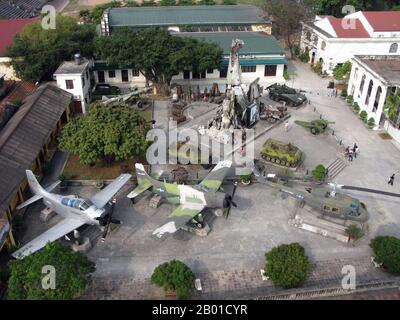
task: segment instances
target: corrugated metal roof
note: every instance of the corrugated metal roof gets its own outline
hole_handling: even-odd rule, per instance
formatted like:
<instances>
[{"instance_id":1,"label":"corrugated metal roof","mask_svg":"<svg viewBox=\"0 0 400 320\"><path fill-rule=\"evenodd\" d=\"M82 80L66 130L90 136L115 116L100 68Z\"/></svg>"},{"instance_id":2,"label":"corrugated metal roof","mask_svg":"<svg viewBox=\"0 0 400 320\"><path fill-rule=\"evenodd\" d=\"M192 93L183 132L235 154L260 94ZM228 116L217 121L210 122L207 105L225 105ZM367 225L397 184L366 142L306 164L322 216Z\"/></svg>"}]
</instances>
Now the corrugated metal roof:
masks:
<instances>
[{"instance_id":1,"label":"corrugated metal roof","mask_svg":"<svg viewBox=\"0 0 400 320\"><path fill-rule=\"evenodd\" d=\"M253 54L276 55L285 55L285 51L281 47L279 43L274 36L266 35L262 33L254 32L206 32L202 33L192 32L186 33L176 33L173 35L179 36L195 38L195 39L213 42L221 46L225 55L229 55L232 43L232 40L237 39L244 41L244 46L239 52L240 55Z\"/></svg>"},{"instance_id":2,"label":"corrugated metal roof","mask_svg":"<svg viewBox=\"0 0 400 320\"><path fill-rule=\"evenodd\" d=\"M249 24L263 24L271 22L264 12L259 8L254 6L236 5L212 5L210 6L172 6L140 7L118 8L113 8L109 10L109 27L128 26L134 27L153 26L191 25L226 25Z\"/></svg>"},{"instance_id":3,"label":"corrugated metal roof","mask_svg":"<svg viewBox=\"0 0 400 320\"><path fill-rule=\"evenodd\" d=\"M65 110L72 100L73 95L51 84L45 84L37 89L32 95L26 98L25 102L0 132L0 213L6 210L12 197L25 177L25 170L30 168Z\"/></svg>"}]
</instances>

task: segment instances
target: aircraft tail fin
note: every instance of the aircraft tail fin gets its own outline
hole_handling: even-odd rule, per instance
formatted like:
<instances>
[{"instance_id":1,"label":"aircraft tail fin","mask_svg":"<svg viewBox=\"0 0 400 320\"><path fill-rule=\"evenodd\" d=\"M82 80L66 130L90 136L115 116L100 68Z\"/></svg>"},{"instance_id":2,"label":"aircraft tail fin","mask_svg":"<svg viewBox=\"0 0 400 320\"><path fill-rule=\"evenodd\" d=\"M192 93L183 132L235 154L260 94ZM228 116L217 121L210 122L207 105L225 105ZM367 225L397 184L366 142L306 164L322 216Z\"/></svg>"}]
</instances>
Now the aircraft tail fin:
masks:
<instances>
[{"instance_id":1,"label":"aircraft tail fin","mask_svg":"<svg viewBox=\"0 0 400 320\"><path fill-rule=\"evenodd\" d=\"M126 196L129 198L134 198L142 193L154 185L154 181L153 180L146 172L144 168L143 164L137 163L135 165L138 184L138 186L131 192Z\"/></svg>"},{"instance_id":2,"label":"aircraft tail fin","mask_svg":"<svg viewBox=\"0 0 400 320\"><path fill-rule=\"evenodd\" d=\"M21 209L43 198L43 196L46 192L46 191L39 183L31 170L26 170L27 180L28 178L28 183L32 193L34 194L34 196L22 203L15 208L20 209Z\"/></svg>"}]
</instances>

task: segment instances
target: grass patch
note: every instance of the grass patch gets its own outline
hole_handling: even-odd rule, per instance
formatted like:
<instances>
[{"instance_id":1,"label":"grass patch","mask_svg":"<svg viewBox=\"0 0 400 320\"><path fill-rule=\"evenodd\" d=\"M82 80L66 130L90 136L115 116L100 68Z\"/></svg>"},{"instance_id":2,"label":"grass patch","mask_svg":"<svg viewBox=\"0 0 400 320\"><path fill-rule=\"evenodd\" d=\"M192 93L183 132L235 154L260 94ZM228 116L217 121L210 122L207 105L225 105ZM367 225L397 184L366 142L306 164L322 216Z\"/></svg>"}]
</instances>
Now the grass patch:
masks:
<instances>
[{"instance_id":1,"label":"grass patch","mask_svg":"<svg viewBox=\"0 0 400 320\"><path fill-rule=\"evenodd\" d=\"M63 174L67 180L97 180L114 179L119 176L122 172L126 172L131 174L135 177L135 163L138 162L146 163L145 159L134 159L119 161L114 162L111 166L102 161L100 161L93 166L84 165L80 163L78 157L72 154L70 154L69 158L65 167Z\"/></svg>"},{"instance_id":2,"label":"grass patch","mask_svg":"<svg viewBox=\"0 0 400 320\"><path fill-rule=\"evenodd\" d=\"M386 133L379 133L379 136L384 140L390 140L393 138L389 135L391 134L389 134L385 132Z\"/></svg>"}]
</instances>

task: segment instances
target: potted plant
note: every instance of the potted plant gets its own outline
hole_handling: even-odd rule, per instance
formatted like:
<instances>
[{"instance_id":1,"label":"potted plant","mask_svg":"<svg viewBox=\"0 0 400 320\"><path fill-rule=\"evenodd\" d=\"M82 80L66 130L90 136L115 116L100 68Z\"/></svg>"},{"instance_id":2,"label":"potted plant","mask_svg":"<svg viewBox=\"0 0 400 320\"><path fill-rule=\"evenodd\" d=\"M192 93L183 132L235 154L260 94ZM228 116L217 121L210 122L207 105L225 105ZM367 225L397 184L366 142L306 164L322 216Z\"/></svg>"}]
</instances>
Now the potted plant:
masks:
<instances>
[{"instance_id":1,"label":"potted plant","mask_svg":"<svg viewBox=\"0 0 400 320\"><path fill-rule=\"evenodd\" d=\"M367 121L368 113L364 110L362 111L361 112L359 116L361 120L365 123L367 123Z\"/></svg>"},{"instance_id":2,"label":"potted plant","mask_svg":"<svg viewBox=\"0 0 400 320\"><path fill-rule=\"evenodd\" d=\"M357 114L359 113L360 109L360 108L357 102L354 102L352 106L353 107L353 111Z\"/></svg>"},{"instance_id":3,"label":"potted plant","mask_svg":"<svg viewBox=\"0 0 400 320\"><path fill-rule=\"evenodd\" d=\"M344 88L341 92L341 97L344 99L348 98L347 97L347 90L345 89Z\"/></svg>"},{"instance_id":4,"label":"potted plant","mask_svg":"<svg viewBox=\"0 0 400 320\"><path fill-rule=\"evenodd\" d=\"M244 185L249 185L251 182L251 175L249 174L244 174L240 176L240 182Z\"/></svg>"},{"instance_id":5,"label":"potted plant","mask_svg":"<svg viewBox=\"0 0 400 320\"><path fill-rule=\"evenodd\" d=\"M67 190L68 186L68 183L65 175L63 174L62 173L59 177L59 179L61 182L59 186L59 190L62 192Z\"/></svg>"},{"instance_id":6,"label":"potted plant","mask_svg":"<svg viewBox=\"0 0 400 320\"><path fill-rule=\"evenodd\" d=\"M354 101L354 99L352 95L348 95L346 99L347 102L352 105Z\"/></svg>"},{"instance_id":7,"label":"potted plant","mask_svg":"<svg viewBox=\"0 0 400 320\"><path fill-rule=\"evenodd\" d=\"M375 119L371 117L372 118L369 118L367 123L369 127L369 128L373 129L375 126Z\"/></svg>"}]
</instances>

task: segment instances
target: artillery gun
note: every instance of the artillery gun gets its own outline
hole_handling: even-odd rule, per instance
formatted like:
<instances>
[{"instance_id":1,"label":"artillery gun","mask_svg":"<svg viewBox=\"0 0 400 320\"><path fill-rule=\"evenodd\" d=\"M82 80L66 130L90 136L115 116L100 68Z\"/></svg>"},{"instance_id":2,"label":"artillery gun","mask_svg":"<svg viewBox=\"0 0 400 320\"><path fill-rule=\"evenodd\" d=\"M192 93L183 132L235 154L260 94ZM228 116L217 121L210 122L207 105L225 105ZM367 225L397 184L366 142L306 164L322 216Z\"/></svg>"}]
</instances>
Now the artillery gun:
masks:
<instances>
[{"instance_id":1,"label":"artillery gun","mask_svg":"<svg viewBox=\"0 0 400 320\"><path fill-rule=\"evenodd\" d=\"M116 106L120 106L133 107L142 110L151 105L151 99L141 95L147 93L152 88L148 87L142 88L134 87L130 92L110 98L103 96L101 102L105 106L109 106L111 107Z\"/></svg>"},{"instance_id":2,"label":"artillery gun","mask_svg":"<svg viewBox=\"0 0 400 320\"><path fill-rule=\"evenodd\" d=\"M313 135L317 135L324 132L327 128L329 124L333 124L336 122L331 122L327 120L321 119L317 119L319 120L307 121L302 121L296 120L295 123L303 127L308 128L309 128L311 132Z\"/></svg>"},{"instance_id":3,"label":"artillery gun","mask_svg":"<svg viewBox=\"0 0 400 320\"><path fill-rule=\"evenodd\" d=\"M276 83L266 88L269 92L269 97L273 100L278 102L283 101L288 106L296 107L301 105L306 102L307 102L307 97L303 94L296 90L285 85L280 85Z\"/></svg>"},{"instance_id":4,"label":"artillery gun","mask_svg":"<svg viewBox=\"0 0 400 320\"><path fill-rule=\"evenodd\" d=\"M294 145L290 143L286 144L280 141L272 139L268 139L262 146L261 155L262 158L267 161L282 166L296 168L301 161L303 153L299 148Z\"/></svg>"}]
</instances>

